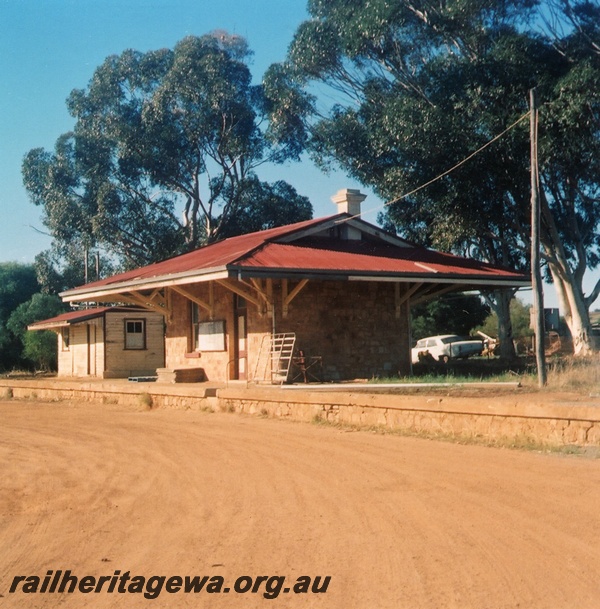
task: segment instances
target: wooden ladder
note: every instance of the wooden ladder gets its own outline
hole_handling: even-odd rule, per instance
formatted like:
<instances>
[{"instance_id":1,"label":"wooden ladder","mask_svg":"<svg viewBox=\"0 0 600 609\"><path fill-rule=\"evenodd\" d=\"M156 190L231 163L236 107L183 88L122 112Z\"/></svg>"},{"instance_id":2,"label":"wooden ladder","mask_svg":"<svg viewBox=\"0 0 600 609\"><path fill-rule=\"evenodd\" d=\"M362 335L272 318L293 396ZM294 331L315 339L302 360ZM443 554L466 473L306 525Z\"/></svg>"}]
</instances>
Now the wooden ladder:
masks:
<instances>
[{"instance_id":1,"label":"wooden ladder","mask_svg":"<svg viewBox=\"0 0 600 609\"><path fill-rule=\"evenodd\" d=\"M287 380L293 356L296 337L295 333L282 333L269 336L265 336L262 341L253 381L258 382L262 381L281 385Z\"/></svg>"}]
</instances>

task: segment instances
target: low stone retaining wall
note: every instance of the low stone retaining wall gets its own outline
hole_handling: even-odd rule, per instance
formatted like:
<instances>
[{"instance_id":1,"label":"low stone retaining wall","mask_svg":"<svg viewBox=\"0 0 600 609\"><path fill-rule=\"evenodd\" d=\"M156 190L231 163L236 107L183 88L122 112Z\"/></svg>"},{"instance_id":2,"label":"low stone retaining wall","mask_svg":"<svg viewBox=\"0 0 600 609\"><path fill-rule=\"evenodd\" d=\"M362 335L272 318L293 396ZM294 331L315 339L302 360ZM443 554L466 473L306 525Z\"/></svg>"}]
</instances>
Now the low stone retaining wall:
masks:
<instances>
[{"instance_id":1,"label":"low stone retaining wall","mask_svg":"<svg viewBox=\"0 0 600 609\"><path fill-rule=\"evenodd\" d=\"M124 380L87 381L42 379L25 381L21 380L0 379L0 399L7 393L16 399L63 400L76 400L101 404L139 405L160 408L193 409L215 408L216 388L203 383L183 384L162 384L150 382L128 382Z\"/></svg>"},{"instance_id":2,"label":"low stone retaining wall","mask_svg":"<svg viewBox=\"0 0 600 609\"><path fill-rule=\"evenodd\" d=\"M365 428L374 427L420 434L468 439L480 438L492 442L532 443L553 446L600 446L600 398L591 398L585 402L554 399L543 393L528 393L518 390L508 395L495 396L490 390L482 390L481 397L450 397L435 395L397 395L347 391L289 390L271 387L227 387L211 386L203 383L184 385L148 383L64 381L42 379L29 381L0 379L0 396L41 400L74 399L102 403L151 406L155 408L173 408L233 412L307 422L319 421Z\"/></svg>"},{"instance_id":3,"label":"low stone retaining wall","mask_svg":"<svg viewBox=\"0 0 600 609\"><path fill-rule=\"evenodd\" d=\"M420 434L435 435L467 439L480 438L492 441L544 444L550 446L600 446L600 400L591 400L585 403L549 403L543 394L517 392L513 395L496 397L483 390L481 398L374 394L345 392L340 393L303 392L280 390L279 398L269 391L246 393L238 389L218 391L220 405L232 411L307 421L321 420L337 424L343 424L365 428L377 427Z\"/></svg>"}]
</instances>

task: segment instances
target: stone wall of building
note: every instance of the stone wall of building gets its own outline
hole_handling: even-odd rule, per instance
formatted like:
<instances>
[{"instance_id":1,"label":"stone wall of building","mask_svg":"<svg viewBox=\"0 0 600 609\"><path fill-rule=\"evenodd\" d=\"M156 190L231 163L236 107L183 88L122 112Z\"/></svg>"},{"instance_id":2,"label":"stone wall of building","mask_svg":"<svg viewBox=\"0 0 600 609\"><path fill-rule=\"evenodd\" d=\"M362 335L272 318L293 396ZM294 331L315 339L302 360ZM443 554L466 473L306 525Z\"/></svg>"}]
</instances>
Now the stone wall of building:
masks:
<instances>
[{"instance_id":1,"label":"stone wall of building","mask_svg":"<svg viewBox=\"0 0 600 609\"><path fill-rule=\"evenodd\" d=\"M309 281L288 306L285 315L283 301L286 292L281 281L273 281L269 289L275 306L274 320L266 305L247 302L246 314L248 338L246 365L249 379L264 377L263 364L258 360L263 340L272 334L292 332L296 334L296 351L302 350L308 358L320 358L320 363L310 370L316 376L324 381L393 376L399 373L407 374L410 368L408 311L406 305L397 307L395 289L392 283ZM191 301L177 293L172 293L171 303L172 315L167 321L166 338L166 365L167 369L195 367L204 368L207 379L218 381L233 377L236 340L234 306L234 294L222 286L213 285L214 320L224 320L226 338L224 351L196 351L193 346L192 333ZM186 286L188 292L209 303L209 284ZM209 320L208 312L200 308L202 320ZM289 281L287 293L291 292L297 284ZM299 373L292 370L292 378Z\"/></svg>"},{"instance_id":2,"label":"stone wall of building","mask_svg":"<svg viewBox=\"0 0 600 609\"><path fill-rule=\"evenodd\" d=\"M233 293L219 286L213 286L214 309L213 320L224 320L225 334L224 350L212 351L200 351L195 348L192 325L192 302L184 296L173 291L170 302L172 313L166 320L165 345L165 365L167 369L188 368L203 368L206 380L225 380L228 369L228 363L231 359L234 341L233 308ZM184 287L188 292L208 303L209 299L209 289L208 284L197 284ZM211 320L208 312L201 308L199 309L200 321L207 321Z\"/></svg>"},{"instance_id":3,"label":"stone wall of building","mask_svg":"<svg viewBox=\"0 0 600 609\"><path fill-rule=\"evenodd\" d=\"M290 304L287 317L278 319L276 325L278 331L296 333L298 347L310 355L322 357L324 380L344 380L358 378L389 377L408 372L410 368L408 308L404 305L396 313L395 289L393 284L382 282L321 282L310 282Z\"/></svg>"}]
</instances>

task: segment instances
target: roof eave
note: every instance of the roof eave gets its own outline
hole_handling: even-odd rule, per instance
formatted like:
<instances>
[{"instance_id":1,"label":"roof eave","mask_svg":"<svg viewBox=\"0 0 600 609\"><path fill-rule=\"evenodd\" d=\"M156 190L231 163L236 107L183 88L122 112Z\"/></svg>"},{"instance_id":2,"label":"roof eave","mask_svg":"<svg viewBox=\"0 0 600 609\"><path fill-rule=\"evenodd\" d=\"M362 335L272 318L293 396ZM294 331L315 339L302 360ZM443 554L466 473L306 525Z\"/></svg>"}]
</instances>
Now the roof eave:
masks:
<instances>
[{"instance_id":1,"label":"roof eave","mask_svg":"<svg viewBox=\"0 0 600 609\"><path fill-rule=\"evenodd\" d=\"M60 322L46 324L42 323L35 323L27 326L27 331L32 331L51 330L70 326L68 325L72 325L68 321Z\"/></svg>"},{"instance_id":2,"label":"roof eave","mask_svg":"<svg viewBox=\"0 0 600 609\"><path fill-rule=\"evenodd\" d=\"M383 274L379 276L352 275L348 277L348 281L367 281L374 280L386 282L410 282L419 281L444 284L457 283L461 285L468 285L486 287L513 287L518 288L531 286L531 280L506 277L469 276L454 274L440 275L429 275L407 274L397 275Z\"/></svg>"},{"instance_id":3,"label":"roof eave","mask_svg":"<svg viewBox=\"0 0 600 609\"><path fill-rule=\"evenodd\" d=\"M226 266L199 271L195 270L179 273L121 282L117 282L91 289L85 286L60 293L59 296L66 302L73 302L91 300L121 294L128 291L147 290L185 284L210 281L216 279L223 279L230 276Z\"/></svg>"},{"instance_id":4,"label":"roof eave","mask_svg":"<svg viewBox=\"0 0 600 609\"><path fill-rule=\"evenodd\" d=\"M396 273L367 271L363 272L341 270L328 270L304 268L293 269L240 266L233 265L204 270L200 272L196 270L180 273L115 283L91 289L84 287L62 292L60 295L64 302L91 301L119 295L132 291L147 290L234 277L239 278L258 278L319 279L332 281L374 281L403 283L419 281L433 283L451 283L460 281L461 285L511 287L529 287L532 283L525 278L513 277L492 277L486 276L434 273L425 274L413 273Z\"/></svg>"},{"instance_id":5,"label":"roof eave","mask_svg":"<svg viewBox=\"0 0 600 609\"><path fill-rule=\"evenodd\" d=\"M232 269L238 278L275 278L320 279L350 281L374 281L403 283L419 281L431 283L454 283L458 281L461 285L515 287L531 287L531 281L524 277L491 277L483 275L469 275L434 273L429 274L376 272L368 271L363 272L339 270L300 269L291 269L255 267L244 266Z\"/></svg>"}]
</instances>

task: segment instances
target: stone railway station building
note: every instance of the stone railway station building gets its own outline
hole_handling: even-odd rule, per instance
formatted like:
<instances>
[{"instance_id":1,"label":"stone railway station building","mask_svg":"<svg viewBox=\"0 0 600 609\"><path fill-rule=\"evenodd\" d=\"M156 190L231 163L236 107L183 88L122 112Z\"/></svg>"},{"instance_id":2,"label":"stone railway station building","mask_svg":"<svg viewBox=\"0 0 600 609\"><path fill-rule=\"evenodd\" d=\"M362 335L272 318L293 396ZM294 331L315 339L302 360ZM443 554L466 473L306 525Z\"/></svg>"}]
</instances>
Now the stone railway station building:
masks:
<instances>
[{"instance_id":1,"label":"stone railway station building","mask_svg":"<svg viewBox=\"0 0 600 609\"><path fill-rule=\"evenodd\" d=\"M99 365L93 370L84 366L62 364L59 374L86 376L153 374L175 381L227 381L236 379L252 381L319 380L329 381L411 374L410 306L452 292L523 287L530 285L529 277L507 269L417 246L361 219L359 210L365 196L356 190L345 189L332 197L339 210L335 215L230 238L163 261L74 288L61 294L64 301L72 303L96 303L105 316L107 307L137 307L123 314L121 343L132 340L127 331L144 331L135 349L122 349L119 368ZM127 357L136 357L139 363L141 349L151 350L144 366L127 362ZM153 315L141 325L126 322L145 319L140 310ZM51 327L53 319L33 325ZM157 346L156 331L165 351Z\"/></svg>"}]
</instances>

